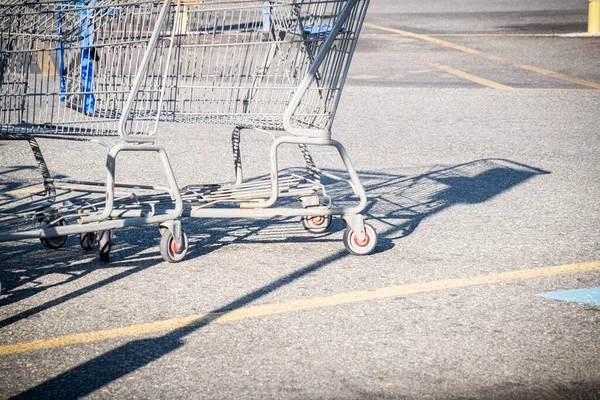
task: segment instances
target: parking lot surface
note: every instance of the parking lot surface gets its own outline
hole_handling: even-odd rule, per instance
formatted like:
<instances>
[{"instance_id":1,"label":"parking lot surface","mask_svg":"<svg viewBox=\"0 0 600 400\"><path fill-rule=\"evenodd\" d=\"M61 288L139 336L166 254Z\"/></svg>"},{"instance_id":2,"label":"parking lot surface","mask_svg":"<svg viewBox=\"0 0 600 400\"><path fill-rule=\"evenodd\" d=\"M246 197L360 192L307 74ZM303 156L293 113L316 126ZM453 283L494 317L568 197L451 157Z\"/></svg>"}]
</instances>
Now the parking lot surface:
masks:
<instances>
[{"instance_id":1,"label":"parking lot surface","mask_svg":"<svg viewBox=\"0 0 600 400\"><path fill-rule=\"evenodd\" d=\"M343 221L336 219L327 233L311 236L296 219L252 220L184 220L192 248L183 263L167 264L158 251L159 233L155 225L117 231L110 264L99 262L96 252L84 253L75 237L59 250L46 250L35 240L0 244L0 398L116 398L397 399L429 398L528 399L600 399L600 211L600 132L600 37L568 37L587 30L587 1L442 1L374 0L371 4L333 128L334 137L346 146L369 196L367 218L380 234L376 253L363 257L349 256L342 243ZM158 140L167 150L180 185L233 180L229 128L163 124ZM103 148L74 142L40 141L53 175L103 180ZM247 177L267 176L269 136L249 132L242 140ZM144 158L132 157L119 166L122 180L152 182L158 170ZM0 171L34 164L22 143L1 142ZM327 151L315 148L315 160L320 167L339 172L343 165ZM302 167L302 157L290 147L282 156L282 168ZM21 182L0 181L18 191L31 171L23 168ZM332 194L344 189L333 183Z\"/></svg>"}]
</instances>

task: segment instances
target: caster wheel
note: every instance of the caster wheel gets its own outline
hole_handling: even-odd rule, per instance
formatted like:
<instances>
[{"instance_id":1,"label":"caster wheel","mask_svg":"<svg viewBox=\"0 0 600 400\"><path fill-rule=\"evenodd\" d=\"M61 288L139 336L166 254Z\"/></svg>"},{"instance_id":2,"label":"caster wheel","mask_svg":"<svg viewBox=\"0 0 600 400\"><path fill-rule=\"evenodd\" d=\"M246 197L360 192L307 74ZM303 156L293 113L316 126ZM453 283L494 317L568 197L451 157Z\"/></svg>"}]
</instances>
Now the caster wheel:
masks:
<instances>
[{"instance_id":1,"label":"caster wheel","mask_svg":"<svg viewBox=\"0 0 600 400\"><path fill-rule=\"evenodd\" d=\"M316 216L302 217L301 221L302 225L307 231L311 233L316 234L324 233L330 226L333 218L329 215L327 216Z\"/></svg>"},{"instance_id":2,"label":"caster wheel","mask_svg":"<svg viewBox=\"0 0 600 400\"><path fill-rule=\"evenodd\" d=\"M90 233L86 233L80 234L80 244L81 248L87 251L91 251L92 250L96 240L96 233L92 232L88 232Z\"/></svg>"},{"instance_id":3,"label":"caster wheel","mask_svg":"<svg viewBox=\"0 0 600 400\"><path fill-rule=\"evenodd\" d=\"M99 231L97 241L98 239L99 257L102 262L109 262L110 258L110 252L112 247L112 243L111 232L110 230L106 231Z\"/></svg>"},{"instance_id":4,"label":"caster wheel","mask_svg":"<svg viewBox=\"0 0 600 400\"><path fill-rule=\"evenodd\" d=\"M371 253L375 249L377 241L377 235L373 227L367 224L364 224L366 237L364 241L360 241L351 228L347 227L344 233L343 238L344 245L349 252L354 255L366 255Z\"/></svg>"},{"instance_id":5,"label":"caster wheel","mask_svg":"<svg viewBox=\"0 0 600 400\"><path fill-rule=\"evenodd\" d=\"M49 249L57 249L62 247L66 242L69 236L57 236L59 237L45 238L40 238L40 242L41 242L43 246ZM46 217L41 220L42 227L51 223L55 218ZM66 226L67 222L62 218L57 224L54 224L54 226Z\"/></svg>"},{"instance_id":6,"label":"caster wheel","mask_svg":"<svg viewBox=\"0 0 600 400\"><path fill-rule=\"evenodd\" d=\"M171 263L177 263L183 260L188 252L189 244L188 238L186 234L182 230L182 240L183 238L182 248L178 247L170 230L166 229L163 233L161 237L160 246L160 252L164 260Z\"/></svg>"}]
</instances>

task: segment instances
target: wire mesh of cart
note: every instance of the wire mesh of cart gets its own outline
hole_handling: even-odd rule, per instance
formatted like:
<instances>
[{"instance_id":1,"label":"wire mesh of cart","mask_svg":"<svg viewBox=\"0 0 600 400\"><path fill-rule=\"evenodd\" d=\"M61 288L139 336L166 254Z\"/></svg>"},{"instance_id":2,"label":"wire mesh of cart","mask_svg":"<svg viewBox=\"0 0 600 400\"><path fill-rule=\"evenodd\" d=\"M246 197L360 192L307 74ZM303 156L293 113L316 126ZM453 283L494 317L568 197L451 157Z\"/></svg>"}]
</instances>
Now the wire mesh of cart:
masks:
<instances>
[{"instance_id":1,"label":"wire mesh of cart","mask_svg":"<svg viewBox=\"0 0 600 400\"><path fill-rule=\"evenodd\" d=\"M368 254L375 248L376 234L360 214L366 204L366 194L343 146L331 138L331 128L368 4L368 0L301 0L259 1L237 0L171 1L78 0L33 2L5 1L0 5L2 20L0 60L0 106L3 112L0 122L0 140L24 140L33 148L43 179L43 189L20 197L5 193L0 204L0 241L38 237L46 247L60 247L68 235L80 234L82 247L89 250L94 239L98 235L101 259L108 260L111 229L144 224L158 224L161 230L161 253L167 261L176 262L184 259L189 244L178 218L264 218L300 216L304 227L312 233L322 233L330 226L332 216L341 216L347 224L343 242L352 254ZM154 143L162 121L196 124L232 124L235 182L219 185L192 185L179 189L165 150ZM93 182L51 178L36 138L101 142L102 136L119 136L119 144L107 146L106 182ZM122 152L157 152L168 182L168 187L115 184L116 159ZM243 180L239 138L244 128L276 133L271 149L271 174L266 180ZM349 180L317 169L308 146L330 146L336 148L349 174ZM280 176L277 151L281 144L298 144L306 162L306 175ZM354 207L334 207L320 179L324 176L347 182L359 201ZM282 197L299 197L301 207L275 206ZM38 224L33 228L22 228L29 223Z\"/></svg>"}]
</instances>

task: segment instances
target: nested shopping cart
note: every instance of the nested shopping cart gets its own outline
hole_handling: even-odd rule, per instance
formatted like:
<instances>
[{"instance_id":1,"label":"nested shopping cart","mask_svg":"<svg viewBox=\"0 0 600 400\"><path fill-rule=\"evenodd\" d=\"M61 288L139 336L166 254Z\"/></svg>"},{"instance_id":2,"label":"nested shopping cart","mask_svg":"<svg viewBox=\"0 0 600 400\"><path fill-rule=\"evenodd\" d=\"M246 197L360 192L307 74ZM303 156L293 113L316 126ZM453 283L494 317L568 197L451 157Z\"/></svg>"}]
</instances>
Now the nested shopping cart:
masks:
<instances>
[{"instance_id":1,"label":"nested shopping cart","mask_svg":"<svg viewBox=\"0 0 600 400\"><path fill-rule=\"evenodd\" d=\"M274 0L130 1L124 0L32 1L4 0L0 2L1 25L0 74L0 140L20 140L30 144L41 172L41 188L25 194L3 193L0 198L0 242L38 237L47 248L62 247L68 235L79 234L82 247L89 250L97 237L101 260L109 260L112 230L134 225L157 224L161 232L160 250L164 259L173 263L184 259L188 249L188 239L181 227L180 218L250 218L301 217L302 225L312 233L326 232L333 216L339 216L348 224L342 240L352 254L369 254L376 247L376 232L361 216L367 202L366 194L342 144L331 138L331 129L369 0ZM190 124L202 135L201 124L225 124L233 127L232 139L235 179L233 183L179 187L164 148L154 143L163 121ZM52 178L36 138L85 141L107 147L106 182ZM157 153L169 187L116 183L115 172L118 155L135 152ZM248 128L273 135L270 156L270 175L265 179L244 180L241 159L241 133ZM318 169L308 149L313 146L328 146L336 149L345 166L347 178ZM284 144L298 145L306 163L306 174L282 176L278 163L278 149ZM321 178L346 182L359 203L348 207L335 207ZM278 204L282 198L299 198L298 207ZM103 137L118 136L118 143L110 145Z\"/></svg>"}]
</instances>

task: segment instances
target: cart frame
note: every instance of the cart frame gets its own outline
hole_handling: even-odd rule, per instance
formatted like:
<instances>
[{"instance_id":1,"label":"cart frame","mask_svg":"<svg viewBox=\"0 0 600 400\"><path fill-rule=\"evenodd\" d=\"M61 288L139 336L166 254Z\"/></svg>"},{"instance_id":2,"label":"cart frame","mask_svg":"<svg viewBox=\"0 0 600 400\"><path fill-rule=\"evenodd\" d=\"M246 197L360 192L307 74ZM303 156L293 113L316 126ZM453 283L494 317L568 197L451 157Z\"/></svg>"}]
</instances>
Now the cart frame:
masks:
<instances>
[{"instance_id":1,"label":"cart frame","mask_svg":"<svg viewBox=\"0 0 600 400\"><path fill-rule=\"evenodd\" d=\"M179 218L269 218L298 216L303 218L303 225L311 232L322 233L321 224L329 225L332 216L341 216L348 226L344 236L344 244L351 253L362 255L373 251L377 239L375 230L365 223L361 213L367 205L367 196L348 154L342 143L332 139L331 128L368 5L369 0L300 0L278 1L232 0L189 2L182 0L163 1L141 60L119 116L117 132L121 142L107 149L106 181L102 183L62 180L63 183L75 184L104 185L105 199L97 204L100 211L82 213L77 219L78 224L62 225L57 223L23 231L0 232L0 242L33 238L45 239L77 234L83 235L138 225L157 224L168 240L161 241L161 252L167 261L177 262L184 258L177 253L187 253L187 238L182 230ZM305 27L301 23L296 31L300 30L304 38L305 52L309 53L308 40L318 42L318 51L310 56L308 68L296 87L282 115L282 128L270 130L279 132L282 136L275 138L271 146L267 197L264 188L246 190L246 198L234 200L240 203L240 209L209 207L188 188L180 189L166 152L162 146L154 144L161 120L173 118L175 114L164 112L165 93L173 88L176 93L181 89L169 85L168 77L173 66L173 55L179 48L175 42L181 33L186 7L200 6L204 3L217 5L250 3L254 8L262 2L263 9L275 3L290 7L300 4L334 3L340 7L332 26L327 25L327 34L317 34L318 40L304 37ZM324 125L303 127L295 121L297 111L314 84L322 78L322 65L326 63L339 36L349 31L346 27L351 16L353 21L352 39L343 60L336 66L336 91ZM273 207L282 195L282 184L278 162L278 150L282 144L294 144L299 146L305 158L312 188L294 192L301 201L303 208ZM131 152L150 152L158 155L168 183L167 188L144 185L125 185L116 183L116 168L118 155ZM156 60L157 48L166 51L163 78L158 85L159 98L155 101L156 109L145 116L154 126L142 133L132 130L132 121L141 113L137 110L151 64ZM348 183L359 203L352 207L333 207L331 203L322 205L315 191L322 187L319 179L323 176ZM149 212L131 207L124 209L115 191L122 188L161 191L159 203L169 205L166 210ZM335 148L349 175L347 179L319 170L315 165L307 146L326 146ZM28 140L35 154L35 138L98 141L84 136L74 139L67 131L57 134L41 131L29 132L16 124L13 130L0 129L0 140ZM49 207L33 211L42 215L46 213L57 214L55 222L64 218L56 205L53 183L40 150L35 157L41 170ZM243 129L262 129L240 123L235 125L232 136L234 159L235 182L227 187L239 187L244 184L240 150L240 136ZM82 21L86 21L82 14L98 12L100 6L94 0L78 9ZM87 43L78 47L83 52L92 48L92 44ZM309 222L319 220L317 226Z\"/></svg>"}]
</instances>

